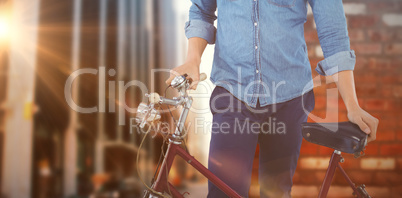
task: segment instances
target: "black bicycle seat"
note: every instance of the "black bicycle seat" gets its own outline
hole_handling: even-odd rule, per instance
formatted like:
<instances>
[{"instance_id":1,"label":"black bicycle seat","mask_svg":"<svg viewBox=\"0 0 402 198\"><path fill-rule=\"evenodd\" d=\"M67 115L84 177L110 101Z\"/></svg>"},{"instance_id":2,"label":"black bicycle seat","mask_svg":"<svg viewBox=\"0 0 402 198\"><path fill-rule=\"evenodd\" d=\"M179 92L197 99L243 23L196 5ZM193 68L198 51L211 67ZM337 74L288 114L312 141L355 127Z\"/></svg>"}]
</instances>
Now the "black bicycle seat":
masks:
<instances>
[{"instance_id":1,"label":"black bicycle seat","mask_svg":"<svg viewBox=\"0 0 402 198\"><path fill-rule=\"evenodd\" d=\"M305 139L309 142L320 145L328 147L342 152L354 154L356 158L362 155L361 152L364 150L367 143L367 134L362 131L356 124L349 122L336 122L332 123L302 123L302 134Z\"/></svg>"}]
</instances>

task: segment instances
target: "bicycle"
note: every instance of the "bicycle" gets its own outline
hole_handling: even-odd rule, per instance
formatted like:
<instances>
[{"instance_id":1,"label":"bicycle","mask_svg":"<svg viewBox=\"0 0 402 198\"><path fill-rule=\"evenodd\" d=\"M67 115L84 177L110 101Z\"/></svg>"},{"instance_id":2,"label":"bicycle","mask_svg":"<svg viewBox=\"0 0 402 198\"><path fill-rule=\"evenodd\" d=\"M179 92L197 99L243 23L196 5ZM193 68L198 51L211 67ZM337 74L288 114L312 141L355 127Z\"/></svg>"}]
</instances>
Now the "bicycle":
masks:
<instances>
[{"instance_id":1,"label":"bicycle","mask_svg":"<svg viewBox=\"0 0 402 198\"><path fill-rule=\"evenodd\" d=\"M146 125L159 120L161 116L155 106L166 105L177 107L182 105L182 110L174 132L167 137L167 146L166 154L162 152L151 186L148 186L141 178L140 171L137 167L138 174L141 180L147 189L144 192L144 198L151 198L168 197L181 198L185 197L168 181L168 175L173 163L174 158L178 155L220 189L227 195L234 198L242 198L239 194L211 172L184 149L180 146L185 143L183 131L185 122L192 103L192 99L187 92L192 81L185 73L184 75L175 77L165 91L170 87L177 89L181 97L176 97L171 99L163 97L156 93L146 94L149 99L149 104L145 103L141 103L138 108L137 113L136 120L140 128L146 128ZM319 198L326 197L333 177L337 168L339 169L353 190L353 195L359 198L370 198L366 190L364 185L356 187L355 185L340 165L344 161L340 150L335 149L332 154L328 168L319 194ZM359 157L367 142L367 137L362 139L362 144L355 157ZM202 81L206 79L206 74L202 73L199 80ZM140 150L146 136L145 135L138 149ZM170 114L175 122L172 114L169 108ZM137 165L139 158L139 153L137 156ZM305 126L310 126L307 122ZM316 132L320 133L320 128ZM311 135L309 131L305 134L309 134ZM160 170L158 169L161 162Z\"/></svg>"}]
</instances>

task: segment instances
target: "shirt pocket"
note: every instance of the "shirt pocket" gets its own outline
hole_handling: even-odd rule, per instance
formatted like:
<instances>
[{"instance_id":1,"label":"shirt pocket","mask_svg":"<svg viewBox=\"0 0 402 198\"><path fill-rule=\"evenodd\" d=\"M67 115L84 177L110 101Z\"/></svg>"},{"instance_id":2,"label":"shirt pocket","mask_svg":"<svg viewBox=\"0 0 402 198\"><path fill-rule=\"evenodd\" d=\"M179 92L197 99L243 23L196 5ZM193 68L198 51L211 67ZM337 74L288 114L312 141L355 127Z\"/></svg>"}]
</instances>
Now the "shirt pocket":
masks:
<instances>
[{"instance_id":1,"label":"shirt pocket","mask_svg":"<svg viewBox=\"0 0 402 198\"><path fill-rule=\"evenodd\" d=\"M293 7L295 4L296 0L267 0L269 3L275 5L279 7Z\"/></svg>"}]
</instances>

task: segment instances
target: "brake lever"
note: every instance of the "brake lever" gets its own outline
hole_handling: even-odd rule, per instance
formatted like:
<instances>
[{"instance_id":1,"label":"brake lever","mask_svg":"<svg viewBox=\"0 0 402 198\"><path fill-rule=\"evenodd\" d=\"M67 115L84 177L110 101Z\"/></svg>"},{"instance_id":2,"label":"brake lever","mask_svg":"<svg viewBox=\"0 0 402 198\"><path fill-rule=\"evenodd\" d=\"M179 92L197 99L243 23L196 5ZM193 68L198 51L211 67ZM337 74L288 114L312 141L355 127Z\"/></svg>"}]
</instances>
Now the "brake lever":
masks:
<instances>
[{"instance_id":1,"label":"brake lever","mask_svg":"<svg viewBox=\"0 0 402 198\"><path fill-rule=\"evenodd\" d=\"M171 85L174 88L181 88L183 85L186 86L186 89L189 88L187 87L193 83L193 79L189 77L187 73L184 74L180 76L177 76L172 80ZM208 76L204 73L201 73L199 77L199 81L204 81L207 77Z\"/></svg>"},{"instance_id":2,"label":"brake lever","mask_svg":"<svg viewBox=\"0 0 402 198\"><path fill-rule=\"evenodd\" d=\"M184 76L182 77L186 78L188 84L191 85L193 81L192 78L188 77L190 78L187 78L188 76L186 73L182 75Z\"/></svg>"}]
</instances>

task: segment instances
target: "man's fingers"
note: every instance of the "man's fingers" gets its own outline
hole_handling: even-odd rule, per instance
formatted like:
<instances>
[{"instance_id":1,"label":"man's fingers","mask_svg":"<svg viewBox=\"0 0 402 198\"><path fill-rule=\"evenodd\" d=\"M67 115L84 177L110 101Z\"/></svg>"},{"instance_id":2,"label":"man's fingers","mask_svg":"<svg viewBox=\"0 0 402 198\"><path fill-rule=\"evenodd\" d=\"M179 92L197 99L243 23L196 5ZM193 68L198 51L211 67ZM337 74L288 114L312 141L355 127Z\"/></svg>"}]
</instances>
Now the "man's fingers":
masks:
<instances>
[{"instance_id":1,"label":"man's fingers","mask_svg":"<svg viewBox=\"0 0 402 198\"><path fill-rule=\"evenodd\" d=\"M173 69L171 70L170 71L170 77L169 77L167 81L166 79L166 84L169 85L170 85L172 80L177 76L180 76L181 74Z\"/></svg>"},{"instance_id":2,"label":"man's fingers","mask_svg":"<svg viewBox=\"0 0 402 198\"><path fill-rule=\"evenodd\" d=\"M198 83L198 81L193 81L190 87L190 89L195 90L196 90Z\"/></svg>"},{"instance_id":3,"label":"man's fingers","mask_svg":"<svg viewBox=\"0 0 402 198\"><path fill-rule=\"evenodd\" d=\"M371 132L370 127L361 119L363 118L358 118L358 120L357 118L355 122L359 127L359 128L367 134L370 134Z\"/></svg>"},{"instance_id":4,"label":"man's fingers","mask_svg":"<svg viewBox=\"0 0 402 198\"><path fill-rule=\"evenodd\" d=\"M363 121L370 127L371 132L369 136L369 140L367 141L374 141L376 139L376 135L378 123L378 120L376 118L372 117L363 117Z\"/></svg>"},{"instance_id":5,"label":"man's fingers","mask_svg":"<svg viewBox=\"0 0 402 198\"><path fill-rule=\"evenodd\" d=\"M172 74L170 74L170 77L164 82L168 85L170 85L172 80L173 80L175 76Z\"/></svg>"},{"instance_id":6,"label":"man's fingers","mask_svg":"<svg viewBox=\"0 0 402 198\"><path fill-rule=\"evenodd\" d=\"M182 75L187 74L187 79L191 78L192 80L192 82L190 86L190 89L194 89L195 90L199 81L199 75L193 75L191 71L184 70L180 68L176 68L171 70L170 71L170 77L164 82L168 85L170 85L173 79L177 76L178 76Z\"/></svg>"},{"instance_id":7,"label":"man's fingers","mask_svg":"<svg viewBox=\"0 0 402 198\"><path fill-rule=\"evenodd\" d=\"M373 141L376 140L376 133L373 132L369 134L368 137L367 141L368 143Z\"/></svg>"},{"instance_id":8,"label":"man's fingers","mask_svg":"<svg viewBox=\"0 0 402 198\"><path fill-rule=\"evenodd\" d=\"M190 86L190 89L195 90L196 90L197 86L198 86L198 84L200 81L199 76L200 78L199 73L196 77L195 75L193 79L191 75L189 78L192 78L192 82Z\"/></svg>"},{"instance_id":9,"label":"man's fingers","mask_svg":"<svg viewBox=\"0 0 402 198\"><path fill-rule=\"evenodd\" d=\"M374 133L372 133L368 135L368 142L370 142L376 140L376 134Z\"/></svg>"}]
</instances>

